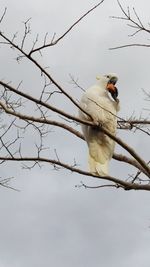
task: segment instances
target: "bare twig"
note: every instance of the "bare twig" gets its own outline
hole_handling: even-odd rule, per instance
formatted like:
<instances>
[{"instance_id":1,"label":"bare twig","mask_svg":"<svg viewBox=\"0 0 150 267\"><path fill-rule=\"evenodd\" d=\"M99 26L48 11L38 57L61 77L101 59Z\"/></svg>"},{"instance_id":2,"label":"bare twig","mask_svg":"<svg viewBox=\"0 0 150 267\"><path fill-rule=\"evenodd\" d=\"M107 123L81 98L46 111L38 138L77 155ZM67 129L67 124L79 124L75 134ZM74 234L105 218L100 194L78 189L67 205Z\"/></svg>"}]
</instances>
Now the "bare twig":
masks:
<instances>
[{"instance_id":1,"label":"bare twig","mask_svg":"<svg viewBox=\"0 0 150 267\"><path fill-rule=\"evenodd\" d=\"M21 44L21 49L23 49L25 41L27 36L30 32L30 26L29 22L31 19L30 17L29 19L22 23L24 23L24 33Z\"/></svg>"},{"instance_id":2,"label":"bare twig","mask_svg":"<svg viewBox=\"0 0 150 267\"><path fill-rule=\"evenodd\" d=\"M129 35L131 37L137 35L138 33L143 31L149 34L150 33L150 29L144 26L141 20L134 7L133 8L133 12L134 16L132 17L129 7L128 7L126 12L125 10L121 4L119 0L117 0L119 6L124 16L125 17L118 17L112 16L112 18L124 20L130 22L127 25L133 29L134 29L134 31L133 33ZM110 50L113 50L128 47L150 47L150 44L143 44L137 43L133 43L131 44L127 44L114 47L110 48Z\"/></svg>"},{"instance_id":3,"label":"bare twig","mask_svg":"<svg viewBox=\"0 0 150 267\"><path fill-rule=\"evenodd\" d=\"M78 88L80 88L84 93L85 91L85 89L79 85L78 80L79 79L75 79L70 73L69 75L71 79L71 83L73 84Z\"/></svg>"},{"instance_id":4,"label":"bare twig","mask_svg":"<svg viewBox=\"0 0 150 267\"><path fill-rule=\"evenodd\" d=\"M6 6L4 10L4 11L0 19L0 24L2 22L5 16L7 10Z\"/></svg>"},{"instance_id":5,"label":"bare twig","mask_svg":"<svg viewBox=\"0 0 150 267\"><path fill-rule=\"evenodd\" d=\"M8 189L14 190L15 191L19 192L21 191L9 185L10 181L15 177L8 177L10 178L5 178L0 180L0 186L4 187Z\"/></svg>"},{"instance_id":6,"label":"bare twig","mask_svg":"<svg viewBox=\"0 0 150 267\"><path fill-rule=\"evenodd\" d=\"M119 6L122 12L125 17L117 17L115 18L124 19L131 22L132 23L127 25L133 28L141 30L139 31L144 31L148 33L150 33L150 29L145 27L144 26L141 20L134 7L133 8L133 12L135 16L135 19L131 17L131 13L129 7L128 7L126 12L125 10L121 4L119 0L117 0Z\"/></svg>"},{"instance_id":7,"label":"bare twig","mask_svg":"<svg viewBox=\"0 0 150 267\"><path fill-rule=\"evenodd\" d=\"M90 186L86 184L81 181L81 184L74 186L79 188L84 187L86 189L93 189L108 188L114 188L115 187L116 188L123 187L117 184L109 184L94 186Z\"/></svg>"},{"instance_id":8,"label":"bare twig","mask_svg":"<svg viewBox=\"0 0 150 267\"><path fill-rule=\"evenodd\" d=\"M29 56L34 53L45 48L56 45L59 42L75 27L78 23L90 13L94 10L104 2L104 0L101 1L96 5L90 9L84 14L76 21L71 25L67 31L66 31L59 37L55 40L54 41L55 36L55 32L52 39L50 43L46 44L46 41L44 37L44 44L41 46L37 48L31 50L29 54ZM47 38L47 35L46 36Z\"/></svg>"},{"instance_id":9,"label":"bare twig","mask_svg":"<svg viewBox=\"0 0 150 267\"><path fill-rule=\"evenodd\" d=\"M109 48L110 50L114 50L123 48L132 47L145 47L149 48L150 46L150 44L145 44L133 43L131 44L127 44L114 47Z\"/></svg>"}]
</instances>

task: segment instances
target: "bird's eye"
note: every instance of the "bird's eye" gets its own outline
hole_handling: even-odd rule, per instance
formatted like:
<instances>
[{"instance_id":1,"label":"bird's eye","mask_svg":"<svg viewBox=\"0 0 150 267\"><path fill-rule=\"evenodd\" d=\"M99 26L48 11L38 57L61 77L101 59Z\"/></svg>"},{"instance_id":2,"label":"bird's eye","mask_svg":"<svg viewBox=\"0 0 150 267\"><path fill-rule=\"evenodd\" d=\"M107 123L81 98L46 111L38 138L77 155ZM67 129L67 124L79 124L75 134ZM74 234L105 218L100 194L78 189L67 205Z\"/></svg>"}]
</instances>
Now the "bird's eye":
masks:
<instances>
[{"instance_id":1,"label":"bird's eye","mask_svg":"<svg viewBox=\"0 0 150 267\"><path fill-rule=\"evenodd\" d=\"M110 78L108 74L106 77L109 78Z\"/></svg>"}]
</instances>

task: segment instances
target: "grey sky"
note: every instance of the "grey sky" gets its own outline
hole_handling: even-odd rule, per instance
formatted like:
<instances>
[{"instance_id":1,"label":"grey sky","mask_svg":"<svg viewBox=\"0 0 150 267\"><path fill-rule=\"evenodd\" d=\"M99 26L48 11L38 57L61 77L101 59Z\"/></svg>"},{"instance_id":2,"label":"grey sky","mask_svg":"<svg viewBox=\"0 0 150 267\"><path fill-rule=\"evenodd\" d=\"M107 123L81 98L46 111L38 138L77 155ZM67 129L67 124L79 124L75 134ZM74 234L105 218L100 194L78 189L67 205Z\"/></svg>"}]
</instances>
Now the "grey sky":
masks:
<instances>
[{"instance_id":1,"label":"grey sky","mask_svg":"<svg viewBox=\"0 0 150 267\"><path fill-rule=\"evenodd\" d=\"M8 164L1 167L1 177L9 175L17 177L11 184L21 190L20 194L0 187L0 210L1 214L0 225L1 232L0 237L0 267L46 267L50 266L59 267L133 267L150 267L150 261L150 194L146 192L124 192L120 190L103 189L99 190L90 190L78 189L74 187L82 180L89 184L97 184L97 181L76 175L64 170L57 172L46 166L40 170L37 166L31 171L21 170L18 164ZM78 78L81 85L85 88L95 83L96 74L113 72L117 73L119 78L118 86L121 105L120 116L129 116L134 112L138 117L143 107L148 105L144 100L142 89L149 90L149 50L134 48L113 51L109 51L109 47L136 41L148 42L149 36L140 35L136 38L131 39L127 36L132 32L124 22L110 19L111 15L122 15L115 0L111 1L105 0L101 6L86 18L70 32L62 42L44 52L41 60L44 65L50 67L49 71L74 97L80 99L82 92L69 84L69 73ZM52 38L54 31L59 36L81 15L98 1L73 1L65 0L45 1L25 0L19 1L1 0L0 7L1 11L6 5L8 9L6 18L1 27L8 35L23 29L22 21L32 17L31 24L32 30L31 41L39 32L39 40L43 38L47 31ZM16 63L14 59L15 57L12 51L5 54L0 46L1 66L0 79L12 80L14 84L24 79L23 87L37 94L41 84L40 78L36 69L26 62ZM80 164L82 168L87 169L87 149L85 143L59 129L50 136L51 152L56 148L64 161L72 161L75 157ZM143 135L123 132L117 133L148 160L148 138L143 139ZM125 7L129 5L135 6L138 13L144 21L148 22L150 5L147 1L130 1L122 0ZM127 178L129 173L134 172L133 168L125 167L124 164L119 164L112 160L110 172L117 177ZM77 110L68 103L65 107L64 102L58 104L73 114L77 114ZM117 151L122 151L119 147L115 147Z\"/></svg>"}]
</instances>

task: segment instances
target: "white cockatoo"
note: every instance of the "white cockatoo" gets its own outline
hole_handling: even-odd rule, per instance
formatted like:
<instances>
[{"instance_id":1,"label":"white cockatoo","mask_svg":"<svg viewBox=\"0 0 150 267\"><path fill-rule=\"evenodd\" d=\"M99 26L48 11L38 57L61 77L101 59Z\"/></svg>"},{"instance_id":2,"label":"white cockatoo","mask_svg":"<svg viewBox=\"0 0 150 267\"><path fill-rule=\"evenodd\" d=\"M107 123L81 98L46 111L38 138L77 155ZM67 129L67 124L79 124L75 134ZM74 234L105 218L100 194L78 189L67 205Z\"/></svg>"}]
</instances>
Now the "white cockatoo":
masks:
<instances>
[{"instance_id":1,"label":"white cockatoo","mask_svg":"<svg viewBox=\"0 0 150 267\"><path fill-rule=\"evenodd\" d=\"M120 108L119 109L118 91L115 85L118 79L116 74L107 74L109 75L97 76L97 83L88 89L83 95L81 99L80 106L86 113L82 112L79 108L79 115L80 119L84 120L91 121L90 117L85 114L88 113L93 119L95 125L102 125L106 129L112 134L114 135L116 134L117 120L116 115ZM82 124L82 130L89 149L89 168L91 173L95 173L99 175L104 176L108 175L108 164L112 157L114 151L115 143L114 141L101 131L99 127L95 126L89 126Z\"/></svg>"}]
</instances>

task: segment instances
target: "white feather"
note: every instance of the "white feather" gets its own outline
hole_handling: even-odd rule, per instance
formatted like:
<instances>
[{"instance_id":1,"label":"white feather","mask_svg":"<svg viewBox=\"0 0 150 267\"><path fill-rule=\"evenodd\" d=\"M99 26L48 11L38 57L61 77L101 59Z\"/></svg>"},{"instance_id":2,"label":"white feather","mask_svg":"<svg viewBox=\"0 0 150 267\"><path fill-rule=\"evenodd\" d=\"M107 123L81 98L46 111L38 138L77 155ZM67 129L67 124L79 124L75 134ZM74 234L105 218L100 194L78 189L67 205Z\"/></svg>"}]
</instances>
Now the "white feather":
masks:
<instances>
[{"instance_id":1,"label":"white feather","mask_svg":"<svg viewBox=\"0 0 150 267\"><path fill-rule=\"evenodd\" d=\"M117 112L119 109L119 104L111 99L107 90L106 89L107 84L109 80L107 76L100 76L97 78L99 83L91 87L84 93L81 99L80 105L87 113L91 115L95 123L102 124L108 131L114 135L116 134L117 121L116 116ZM93 127L84 125L81 125L83 133L89 149L89 160L88 158L90 172L99 174L104 176L108 174L108 166L113 154L114 150L115 142L102 132L97 127ZM88 116L79 109L79 117L84 120L91 120ZM114 76L114 74L108 76Z\"/></svg>"}]
</instances>

